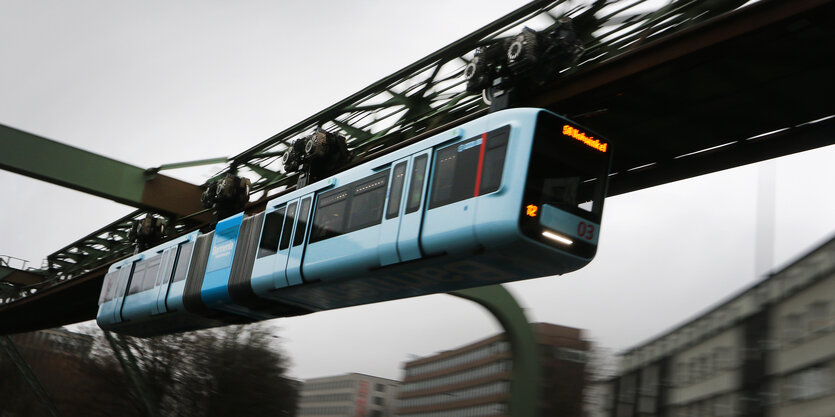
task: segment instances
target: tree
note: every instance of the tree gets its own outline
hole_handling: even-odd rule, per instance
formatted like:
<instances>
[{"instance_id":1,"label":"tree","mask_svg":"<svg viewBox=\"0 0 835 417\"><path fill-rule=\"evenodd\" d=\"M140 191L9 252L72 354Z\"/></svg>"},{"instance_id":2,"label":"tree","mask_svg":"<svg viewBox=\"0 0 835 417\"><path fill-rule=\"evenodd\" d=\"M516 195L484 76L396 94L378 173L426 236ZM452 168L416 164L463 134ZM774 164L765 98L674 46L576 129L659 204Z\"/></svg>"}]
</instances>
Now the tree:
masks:
<instances>
[{"instance_id":1,"label":"tree","mask_svg":"<svg viewBox=\"0 0 835 417\"><path fill-rule=\"evenodd\" d=\"M173 416L278 415L294 415L297 393L291 381L285 377L287 359L275 346L275 338L269 325L257 323L252 325L238 326L144 339L121 336L133 355L141 375L141 382L146 384L146 395L150 395L149 402L159 406L156 410L145 410L135 382L130 383L128 398L134 409L146 415ZM121 377L123 383L130 378Z\"/></svg>"},{"instance_id":2,"label":"tree","mask_svg":"<svg viewBox=\"0 0 835 417\"><path fill-rule=\"evenodd\" d=\"M244 326L238 326L144 339L115 335L121 349L126 349L138 369L139 379L134 381L118 359L102 331L95 327L87 327L82 331L95 337L94 347L87 358L75 357L77 371L65 375L61 381L49 381L46 387L60 386L63 391L72 393L53 397L57 408L65 416L184 416L259 415L291 416L295 414L297 392L294 383L285 376L288 359L278 348L274 330L267 324L258 323ZM32 405L32 393L24 392L26 387L5 361L0 360L0 388L9 389L4 393L16 393L14 401L4 401L0 408L0 416L41 415L38 405ZM140 390L137 383L144 384Z\"/></svg>"}]
</instances>

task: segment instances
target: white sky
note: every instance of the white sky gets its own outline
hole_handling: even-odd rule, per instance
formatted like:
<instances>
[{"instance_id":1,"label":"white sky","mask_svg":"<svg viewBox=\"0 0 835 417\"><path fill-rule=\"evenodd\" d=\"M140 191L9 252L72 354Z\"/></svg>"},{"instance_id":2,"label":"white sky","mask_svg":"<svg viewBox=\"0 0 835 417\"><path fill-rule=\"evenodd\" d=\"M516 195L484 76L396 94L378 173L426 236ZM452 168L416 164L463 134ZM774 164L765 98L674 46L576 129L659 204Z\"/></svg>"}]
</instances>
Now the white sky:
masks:
<instances>
[{"instance_id":1,"label":"white sky","mask_svg":"<svg viewBox=\"0 0 835 417\"><path fill-rule=\"evenodd\" d=\"M298 3L263 1L222 2L218 1L2 1L0 10L0 123L8 125L143 167L204 158L233 155L520 6L522 1L375 1ZM593 341L615 350L625 349L675 325L758 279L754 267L757 179L761 166L753 165L607 199L598 256L588 268L562 277L550 277L508 285L531 319L584 328ZM444 294L275 320L294 364L291 373L300 379L354 371L398 379L402 361L452 348L501 331L491 317L474 304ZM129 207L0 171L0 253L39 262L46 255L133 210ZM835 147L776 159L774 265L780 266L830 237L835 229L835 197L828 192L835 177ZM217 169L206 167L171 173L198 184Z\"/></svg>"}]
</instances>

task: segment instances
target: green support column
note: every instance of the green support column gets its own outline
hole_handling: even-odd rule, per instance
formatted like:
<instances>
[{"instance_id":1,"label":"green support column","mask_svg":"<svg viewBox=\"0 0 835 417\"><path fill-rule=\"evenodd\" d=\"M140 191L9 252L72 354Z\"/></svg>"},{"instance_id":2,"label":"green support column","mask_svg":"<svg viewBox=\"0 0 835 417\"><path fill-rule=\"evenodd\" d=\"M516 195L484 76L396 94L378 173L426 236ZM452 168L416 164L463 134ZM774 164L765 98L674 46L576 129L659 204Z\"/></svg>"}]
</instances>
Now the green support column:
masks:
<instances>
[{"instance_id":1,"label":"green support column","mask_svg":"<svg viewBox=\"0 0 835 417\"><path fill-rule=\"evenodd\" d=\"M541 389L541 371L540 354L535 335L522 309L511 294L501 285L489 286L452 292L449 294L467 299L481 305L493 314L503 327L511 347L512 359L512 370L510 404L510 415L514 417L539 417L539 396Z\"/></svg>"},{"instance_id":2,"label":"green support column","mask_svg":"<svg viewBox=\"0 0 835 417\"><path fill-rule=\"evenodd\" d=\"M153 172L146 173L144 169L9 127L0 124L0 169L6 170L115 201L127 205L148 210L180 216L188 215L203 210L200 203L201 187Z\"/></svg>"}]
</instances>

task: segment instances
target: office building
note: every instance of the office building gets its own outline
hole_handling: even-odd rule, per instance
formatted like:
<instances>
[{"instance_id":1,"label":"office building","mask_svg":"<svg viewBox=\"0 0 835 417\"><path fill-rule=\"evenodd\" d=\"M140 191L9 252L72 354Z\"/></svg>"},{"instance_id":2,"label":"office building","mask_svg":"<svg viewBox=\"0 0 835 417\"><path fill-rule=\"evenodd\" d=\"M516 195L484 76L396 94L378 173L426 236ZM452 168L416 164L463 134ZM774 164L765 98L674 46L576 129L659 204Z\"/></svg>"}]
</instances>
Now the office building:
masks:
<instances>
[{"instance_id":1,"label":"office building","mask_svg":"<svg viewBox=\"0 0 835 417\"><path fill-rule=\"evenodd\" d=\"M297 412L297 417L392 417L399 383L400 382L383 378L356 373L305 380L301 387Z\"/></svg>"},{"instance_id":2,"label":"office building","mask_svg":"<svg viewBox=\"0 0 835 417\"><path fill-rule=\"evenodd\" d=\"M835 237L789 265L688 322L622 354L619 375L609 383L611 403L602 405L612 417L657 416L687 417L696 416L804 417L806 416L835 416Z\"/></svg>"},{"instance_id":3,"label":"office building","mask_svg":"<svg viewBox=\"0 0 835 417\"><path fill-rule=\"evenodd\" d=\"M398 416L407 417L466 417L509 416L510 409L512 358L509 344L503 333L458 348L404 363L404 380L400 390ZM542 379L540 408L541 415L580 416L581 412L585 374L585 364L589 343L582 339L580 329L542 323L532 324L541 353Z\"/></svg>"}]
</instances>

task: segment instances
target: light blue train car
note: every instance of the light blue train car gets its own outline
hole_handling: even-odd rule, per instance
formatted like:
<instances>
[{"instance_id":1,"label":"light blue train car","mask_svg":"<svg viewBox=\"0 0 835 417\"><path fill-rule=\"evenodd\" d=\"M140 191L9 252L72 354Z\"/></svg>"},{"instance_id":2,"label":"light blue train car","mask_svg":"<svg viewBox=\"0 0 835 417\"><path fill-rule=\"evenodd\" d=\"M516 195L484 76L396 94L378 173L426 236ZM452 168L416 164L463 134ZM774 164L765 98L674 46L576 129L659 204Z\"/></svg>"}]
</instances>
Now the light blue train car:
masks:
<instances>
[{"instance_id":1,"label":"light blue train car","mask_svg":"<svg viewBox=\"0 0 835 417\"><path fill-rule=\"evenodd\" d=\"M120 261L112 265L105 276L96 320L101 328L138 336L149 336L199 328L215 327L227 323L246 322L240 317L220 313L204 314L210 311L204 308L189 312L186 307L184 297L186 281L203 272L199 266L201 247L206 247L212 234L202 236L195 231Z\"/></svg>"},{"instance_id":2,"label":"light blue train car","mask_svg":"<svg viewBox=\"0 0 835 417\"><path fill-rule=\"evenodd\" d=\"M271 200L264 212L251 216L237 215L219 222L213 233L183 237L112 266L103 293L99 314L114 328L142 327L153 317L162 317L148 334L211 326L237 318L241 321L257 320L566 273L584 267L595 255L611 157L611 144L578 124L543 109L519 108L485 115ZM129 265L168 265L165 254L192 241L197 242L183 286L168 285L177 279L159 277L138 286L148 293L132 292L131 274L122 270ZM183 306L186 314L213 317L210 321L187 321L165 328L174 306Z\"/></svg>"}]
</instances>

